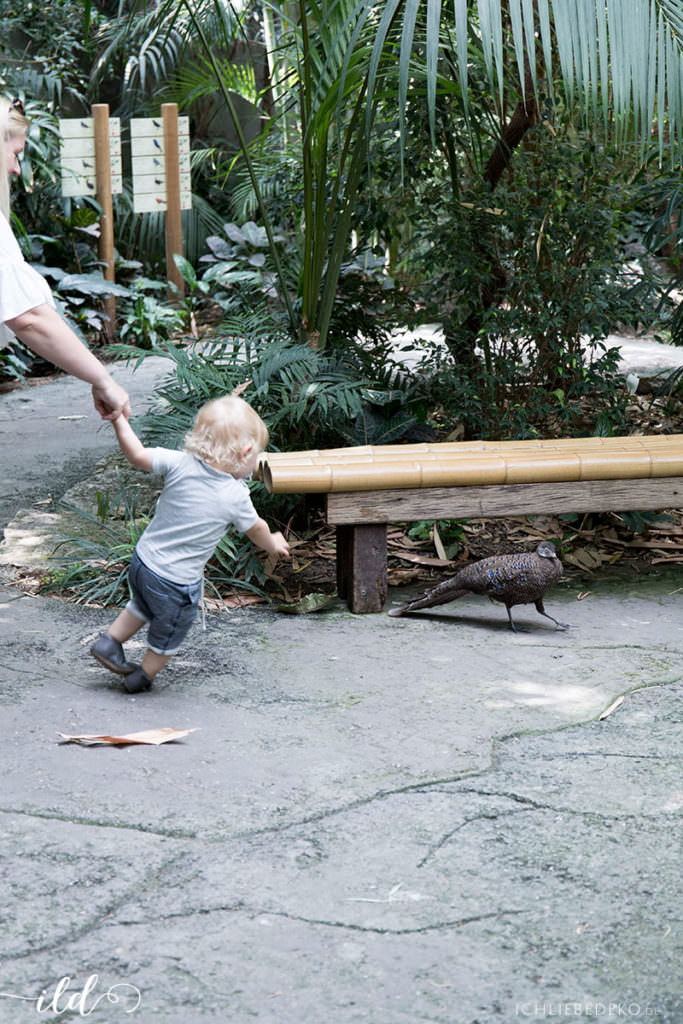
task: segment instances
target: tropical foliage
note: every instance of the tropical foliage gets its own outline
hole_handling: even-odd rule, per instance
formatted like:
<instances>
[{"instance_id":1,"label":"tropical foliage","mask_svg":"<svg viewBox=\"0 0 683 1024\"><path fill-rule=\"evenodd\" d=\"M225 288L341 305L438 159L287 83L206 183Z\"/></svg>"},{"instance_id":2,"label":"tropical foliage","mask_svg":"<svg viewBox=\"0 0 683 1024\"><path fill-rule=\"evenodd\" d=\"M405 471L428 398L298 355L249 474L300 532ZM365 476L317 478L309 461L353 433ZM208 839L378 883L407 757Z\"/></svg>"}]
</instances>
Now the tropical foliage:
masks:
<instances>
[{"instance_id":1,"label":"tropical foliage","mask_svg":"<svg viewBox=\"0 0 683 1024\"><path fill-rule=\"evenodd\" d=\"M290 447L441 436L517 436L555 430L584 433L626 430L626 394L602 341L615 324L639 326L661 316L676 275L660 281L645 248L676 258L683 190L679 171L683 114L683 19L679 0L499 0L333 0L234 5L218 0L161 0L157 3L57 2L38 9L28 0L0 1L6 36L0 68L4 91L24 97L31 114L31 134L14 209L27 254L42 264L75 319L91 337L99 329L95 203L59 197L56 117L84 112L92 101L107 101L116 117L146 116L171 99L192 117L194 208L184 214L186 299L170 305L162 299L163 225L158 215L134 215L129 193L117 198L115 216L120 278L128 288L119 305L121 352L136 360L151 352L167 354L171 373L159 394L164 404L143 424L152 442L177 443L202 400L240 385L271 425L275 445ZM397 355L394 329L429 321L442 325L444 344L413 341L414 351ZM221 318L195 349L184 344L208 300ZM26 354L15 348L2 355L8 372L20 375ZM683 321L670 302L667 315L675 339ZM223 553L225 567L243 554L232 546ZM245 561L242 576L258 582L258 570Z\"/></svg>"},{"instance_id":2,"label":"tropical foliage","mask_svg":"<svg viewBox=\"0 0 683 1024\"><path fill-rule=\"evenodd\" d=\"M267 98L280 104L270 111L263 102L260 112L288 145L296 144L301 180L300 216L301 240L296 295L292 296L279 261L275 235L250 148L241 135L239 142L272 251L282 295L294 332L324 346L342 266L347 255L359 191L372 161L373 135L392 106L390 129L398 131L400 161L405 159L406 123L415 94L426 90L426 116L434 148L437 144L437 120L440 97L456 96L470 132L470 153L481 160L487 138L493 149L481 171L492 188L496 186L516 147L542 115L541 102L558 97L569 111L574 107L622 144L636 135L644 152L655 127L659 151L679 152L683 89L681 12L675 0L624 0L608 4L591 0L509 0L457 1L452 9L433 0L426 3L393 1L384 5L348 0L313 6L273 4L274 17L266 16L273 84ZM204 51L204 70L209 74L200 91L218 91L234 116L234 76L228 75L219 50L226 50L235 25L225 26L220 0L183 0L182 4L161 3L158 16L164 32L191 33ZM217 50L204 28L209 20L221 25L223 46ZM160 30L150 22L149 46ZM482 92L482 74L489 87Z\"/></svg>"},{"instance_id":3,"label":"tropical foliage","mask_svg":"<svg viewBox=\"0 0 683 1024\"><path fill-rule=\"evenodd\" d=\"M680 150L683 83L681 56L682 18L677 0L479 0L442 6L440 2L343 0L312 6L305 3L266 5L259 21L258 10L246 6L239 15L221 0L164 0L156 5L123 4L113 19L106 5L82 4L80 19L68 19L70 63L43 76L41 88L52 98L70 96L72 101L85 101L88 90L114 94L116 114L144 113L149 103L176 97L194 114L202 147L199 166L225 172L225 140L205 135L216 109L226 107L268 243L279 295L295 337L324 346L328 339L332 315L353 232L358 232L358 207L375 171L377 145L396 132L399 164L405 170L409 123L416 105L428 123L434 160L445 145L449 172L455 182L469 162L494 189L521 142L552 101L572 120L574 109L620 144L636 135L644 152L653 137L660 152ZM259 154L272 147L296 166L298 190L291 192L288 230L296 244L283 261L278 223L261 176ZM187 224L190 258L195 260L208 235L217 234L221 214L215 189L207 208L199 197ZM152 216L132 220L121 201L120 236L154 253L160 223ZM18 57L7 63L15 84L34 76L48 37L47 19L39 19L26 41L31 67L22 72ZM463 126L458 139L444 137L441 128L445 106ZM244 104L250 104L264 130L258 140L245 131ZM10 22L21 36L28 19L19 4Z\"/></svg>"}]
</instances>

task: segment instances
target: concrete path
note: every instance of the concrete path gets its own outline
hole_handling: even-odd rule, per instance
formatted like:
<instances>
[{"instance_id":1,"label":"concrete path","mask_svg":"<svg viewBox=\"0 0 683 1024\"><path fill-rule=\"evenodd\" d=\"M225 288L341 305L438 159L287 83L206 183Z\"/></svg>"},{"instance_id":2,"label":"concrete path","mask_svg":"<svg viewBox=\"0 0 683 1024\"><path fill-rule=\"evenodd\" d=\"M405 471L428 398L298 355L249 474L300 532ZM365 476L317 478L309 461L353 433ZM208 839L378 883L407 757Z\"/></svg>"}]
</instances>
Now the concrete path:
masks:
<instances>
[{"instance_id":1,"label":"concrete path","mask_svg":"<svg viewBox=\"0 0 683 1024\"><path fill-rule=\"evenodd\" d=\"M683 579L673 574L615 585L596 580L588 597L562 584L547 598L548 611L573 625L564 633L526 608L516 614L526 632L510 633L504 610L475 598L406 619L351 615L341 605L307 618L256 608L209 617L206 633L199 626L150 694L130 697L88 655L88 645L113 614L18 592L6 576L0 591L1 823L0 1024L89 1017L96 1022L274 1024L510 1024L517 1021L624 1020L679 1024L683 1018L681 976L680 716L683 667ZM88 414L89 398L62 381L32 389L21 408L16 394L0 397L2 430L25 446L2 446L6 510L31 491L51 493L106 449L106 435L64 415ZM160 746L90 747L58 743L58 734L125 733L156 727L197 729L180 742ZM44 424L32 448L18 420ZM30 478L13 487L17 455Z\"/></svg>"}]
</instances>

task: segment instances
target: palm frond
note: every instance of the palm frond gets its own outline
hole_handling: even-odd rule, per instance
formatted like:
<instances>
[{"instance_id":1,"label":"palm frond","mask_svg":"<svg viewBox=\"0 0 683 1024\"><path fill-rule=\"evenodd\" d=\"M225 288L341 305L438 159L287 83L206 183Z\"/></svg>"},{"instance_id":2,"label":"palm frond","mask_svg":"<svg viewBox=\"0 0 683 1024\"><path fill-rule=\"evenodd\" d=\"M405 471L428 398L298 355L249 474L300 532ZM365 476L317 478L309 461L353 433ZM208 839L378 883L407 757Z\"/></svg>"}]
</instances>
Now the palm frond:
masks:
<instances>
[{"instance_id":1,"label":"palm frond","mask_svg":"<svg viewBox=\"0 0 683 1024\"><path fill-rule=\"evenodd\" d=\"M216 87L211 70L205 59L201 58L190 65L179 69L174 79L183 96L184 105L191 104L198 99L215 95ZM256 83L256 77L253 65L243 64L233 64L226 62L220 65L220 71L225 88L242 99L256 106L260 98Z\"/></svg>"},{"instance_id":2,"label":"palm frond","mask_svg":"<svg viewBox=\"0 0 683 1024\"><path fill-rule=\"evenodd\" d=\"M371 127L375 97L398 63L397 102L402 139L405 132L405 116L410 99L406 85L418 72L426 83L429 122L433 135L439 65L442 58L442 34L448 25L455 39L459 80L466 110L468 81L468 34L474 32L479 37L492 91L497 94L500 110L504 109L505 91L511 84L505 58L506 47L511 46L517 66L517 86L524 98L529 87L538 91L537 68L543 67L544 87L552 91L555 52L568 103L579 102L586 117L594 121L602 116L618 143L636 137L645 147L655 129L661 156L668 146L672 157L679 156L683 139L683 11L679 0L470 0L454 0L454 8L435 0L387 0L378 7L369 0L358 0L352 18L374 33L367 69L366 131ZM419 54L425 63L414 60Z\"/></svg>"}]
</instances>

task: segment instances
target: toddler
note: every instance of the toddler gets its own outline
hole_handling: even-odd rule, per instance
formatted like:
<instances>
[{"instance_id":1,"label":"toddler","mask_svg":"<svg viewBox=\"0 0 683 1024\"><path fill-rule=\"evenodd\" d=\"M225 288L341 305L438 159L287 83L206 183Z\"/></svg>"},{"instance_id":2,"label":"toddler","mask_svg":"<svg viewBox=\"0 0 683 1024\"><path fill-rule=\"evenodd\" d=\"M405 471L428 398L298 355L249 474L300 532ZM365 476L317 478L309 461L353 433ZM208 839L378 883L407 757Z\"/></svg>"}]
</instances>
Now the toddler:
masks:
<instances>
[{"instance_id":1,"label":"toddler","mask_svg":"<svg viewBox=\"0 0 683 1024\"><path fill-rule=\"evenodd\" d=\"M138 541L129 569L132 598L108 630L100 635L91 648L91 654L104 666L123 677L125 691L135 693L150 689L155 676L178 650L196 616L205 564L230 525L245 533L256 546L277 557L290 555L288 543L280 532L272 532L254 508L246 482L268 442L268 428L248 403L234 394L207 402L199 411L190 432L186 435L184 451L144 447L123 414L112 421L120 447L127 460L137 468L164 476L164 484L153 518ZM122 645L144 625L148 624L148 648L140 666L127 662Z\"/></svg>"}]
</instances>

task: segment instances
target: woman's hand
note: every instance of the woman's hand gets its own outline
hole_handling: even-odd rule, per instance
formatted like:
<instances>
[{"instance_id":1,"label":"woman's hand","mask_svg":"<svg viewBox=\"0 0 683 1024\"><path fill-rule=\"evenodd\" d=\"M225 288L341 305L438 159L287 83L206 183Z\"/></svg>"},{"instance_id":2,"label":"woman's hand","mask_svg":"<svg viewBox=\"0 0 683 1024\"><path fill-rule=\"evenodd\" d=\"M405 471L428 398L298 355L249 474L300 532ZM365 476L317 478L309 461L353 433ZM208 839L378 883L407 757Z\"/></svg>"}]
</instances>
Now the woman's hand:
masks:
<instances>
[{"instance_id":1,"label":"woman's hand","mask_svg":"<svg viewBox=\"0 0 683 1024\"><path fill-rule=\"evenodd\" d=\"M92 395L95 408L103 419L112 421L123 415L126 419L130 419L131 411L130 400L126 391L108 375L103 380L92 385Z\"/></svg>"}]
</instances>

